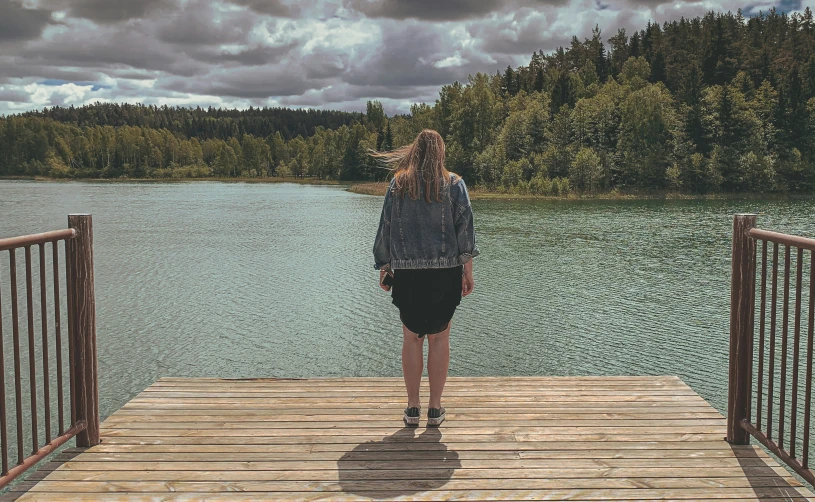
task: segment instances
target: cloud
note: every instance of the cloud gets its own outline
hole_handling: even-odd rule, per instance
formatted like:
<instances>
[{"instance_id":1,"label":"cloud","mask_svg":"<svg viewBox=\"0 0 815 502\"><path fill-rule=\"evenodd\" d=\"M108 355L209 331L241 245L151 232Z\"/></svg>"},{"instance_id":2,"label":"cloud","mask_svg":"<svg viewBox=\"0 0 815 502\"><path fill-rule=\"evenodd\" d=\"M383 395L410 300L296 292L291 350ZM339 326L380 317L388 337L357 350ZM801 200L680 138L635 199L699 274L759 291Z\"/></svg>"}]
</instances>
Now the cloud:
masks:
<instances>
[{"instance_id":1,"label":"cloud","mask_svg":"<svg viewBox=\"0 0 815 502\"><path fill-rule=\"evenodd\" d=\"M435 0L350 0L347 4L348 8L359 12L369 17L375 18L380 17L396 19L406 19L410 18L437 21L450 21L468 19L485 15L501 7L503 3L501 0L447 0L443 1Z\"/></svg>"},{"instance_id":2,"label":"cloud","mask_svg":"<svg viewBox=\"0 0 815 502\"><path fill-rule=\"evenodd\" d=\"M292 13L292 8L278 0L230 0L236 5L241 5L249 8L258 13L279 17L289 17Z\"/></svg>"},{"instance_id":3,"label":"cloud","mask_svg":"<svg viewBox=\"0 0 815 502\"><path fill-rule=\"evenodd\" d=\"M23 90L17 89L10 89L0 88L0 102L8 102L25 103L29 102L30 94Z\"/></svg>"},{"instance_id":4,"label":"cloud","mask_svg":"<svg viewBox=\"0 0 815 502\"><path fill-rule=\"evenodd\" d=\"M224 11L214 8L211 2L200 0L188 2L185 6L158 22L155 28L156 36L162 41L170 44L193 45L245 44L256 21L256 17L253 13L244 11Z\"/></svg>"},{"instance_id":5,"label":"cloud","mask_svg":"<svg viewBox=\"0 0 815 502\"><path fill-rule=\"evenodd\" d=\"M196 74L195 68L181 56L177 47L175 51L162 44L151 29L152 25L142 20L133 22L122 28L104 26L96 28L91 22L74 20L49 37L32 42L21 48L18 52L19 59L25 64L38 63L44 66L51 65L60 68L93 68L102 71L125 68L133 68L145 70L158 70L189 75ZM47 78L53 78L49 75L38 75ZM200 67L200 72L204 71L206 67Z\"/></svg>"},{"instance_id":6,"label":"cloud","mask_svg":"<svg viewBox=\"0 0 815 502\"><path fill-rule=\"evenodd\" d=\"M88 19L98 23L115 23L132 19L142 18L150 14L155 14L159 11L165 11L174 9L177 3L172 0L45 0L43 4L54 10L65 11L71 17Z\"/></svg>"},{"instance_id":7,"label":"cloud","mask_svg":"<svg viewBox=\"0 0 815 502\"><path fill-rule=\"evenodd\" d=\"M464 80L476 72L494 73L511 65L526 64L532 51L548 52L569 44L572 37L587 38L596 24L602 29L605 40L624 27L629 34L651 22L703 15L710 10L735 11L740 5L733 0L621 0L617 2L590 0L61 0L0 0L0 115L60 104L82 104L99 100L153 104L217 106L288 106L364 110L367 99L380 99L389 113L406 113L413 102L434 102L442 85ZM784 7L801 9L815 0L783 0Z\"/></svg>"},{"instance_id":8,"label":"cloud","mask_svg":"<svg viewBox=\"0 0 815 502\"><path fill-rule=\"evenodd\" d=\"M26 8L19 2L14 0L4 0L0 2L0 43L4 42L24 40L38 38L42 33L51 20L51 12L47 10Z\"/></svg>"}]
</instances>

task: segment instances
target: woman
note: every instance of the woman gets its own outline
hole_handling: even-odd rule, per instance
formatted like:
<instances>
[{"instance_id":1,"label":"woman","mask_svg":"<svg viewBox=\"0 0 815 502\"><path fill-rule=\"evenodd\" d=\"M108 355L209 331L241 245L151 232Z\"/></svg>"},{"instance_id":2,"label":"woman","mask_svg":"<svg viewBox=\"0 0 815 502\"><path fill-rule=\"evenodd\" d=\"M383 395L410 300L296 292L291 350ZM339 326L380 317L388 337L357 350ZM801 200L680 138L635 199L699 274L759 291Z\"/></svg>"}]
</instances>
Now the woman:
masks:
<instances>
[{"instance_id":1,"label":"woman","mask_svg":"<svg viewBox=\"0 0 815 502\"><path fill-rule=\"evenodd\" d=\"M406 425L418 426L421 406L419 392L423 366L423 342L426 334L428 339L428 372L430 384L430 398L427 420L428 426L438 426L445 420L445 409L440 405L449 365L449 335L451 319L463 296L469 295L474 287L471 259L479 254L474 235L473 215L467 189L462 178L444 169L445 147L442 137L434 130L423 130L412 143L394 151L374 154L394 167L393 177L386 195L374 247L375 269L380 269L380 286L386 291L392 290L392 301L399 309L403 327L402 365L408 400L403 419Z\"/></svg>"}]
</instances>

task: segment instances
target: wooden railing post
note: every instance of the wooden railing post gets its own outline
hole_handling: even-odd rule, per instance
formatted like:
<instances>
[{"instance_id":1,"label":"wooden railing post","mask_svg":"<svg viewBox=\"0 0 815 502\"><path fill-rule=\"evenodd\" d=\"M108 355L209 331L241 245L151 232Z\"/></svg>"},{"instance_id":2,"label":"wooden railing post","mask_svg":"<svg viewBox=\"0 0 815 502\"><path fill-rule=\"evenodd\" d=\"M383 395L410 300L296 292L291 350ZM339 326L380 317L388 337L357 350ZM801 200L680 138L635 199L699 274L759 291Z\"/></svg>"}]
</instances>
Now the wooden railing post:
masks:
<instances>
[{"instance_id":1,"label":"wooden railing post","mask_svg":"<svg viewBox=\"0 0 815 502\"><path fill-rule=\"evenodd\" d=\"M78 215L69 215L69 227L76 231L76 237L68 241L69 253L67 260L67 269L69 288L68 292L71 296L70 307L73 312L70 321L73 325L72 336L73 363L71 370L74 381L74 394L70 397L74 401L77 422L84 421L87 427L77 435L76 443L78 447L89 447L99 443L99 412L97 360L93 252L92 215Z\"/></svg>"},{"instance_id":2,"label":"wooden railing post","mask_svg":"<svg viewBox=\"0 0 815 502\"><path fill-rule=\"evenodd\" d=\"M755 241L748 232L756 226L756 214L739 214L734 216L733 231L730 326L729 379L727 429L727 440L733 444L749 444L749 434L741 425L742 420L749 419L751 399L754 322L756 247Z\"/></svg>"}]
</instances>

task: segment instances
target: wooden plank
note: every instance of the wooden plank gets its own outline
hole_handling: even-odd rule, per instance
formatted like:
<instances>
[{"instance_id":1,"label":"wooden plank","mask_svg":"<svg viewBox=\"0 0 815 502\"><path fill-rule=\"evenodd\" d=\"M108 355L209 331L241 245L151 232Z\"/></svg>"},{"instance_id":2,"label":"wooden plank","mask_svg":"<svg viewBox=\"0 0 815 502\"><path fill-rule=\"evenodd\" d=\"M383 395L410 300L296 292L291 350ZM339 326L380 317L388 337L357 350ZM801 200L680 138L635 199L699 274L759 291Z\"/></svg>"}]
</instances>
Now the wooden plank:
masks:
<instances>
[{"instance_id":1,"label":"wooden plank","mask_svg":"<svg viewBox=\"0 0 815 502\"><path fill-rule=\"evenodd\" d=\"M558 381L579 381L584 383L617 381L622 382L649 382L662 381L683 382L678 376L672 375L638 376L618 375L601 376L481 376L477 377L455 376L448 376L447 381L451 383L464 382L535 382ZM399 383L404 381L401 376L383 377L321 377L299 378L234 378L182 377L163 377L157 380L157 384L169 382L214 384L219 382L236 383L274 383L297 382L319 383L372 382L372 383L389 382Z\"/></svg>"},{"instance_id":2,"label":"wooden plank","mask_svg":"<svg viewBox=\"0 0 815 502\"><path fill-rule=\"evenodd\" d=\"M748 477L744 476L675 478L671 477L637 477L547 478L545 473L534 469L520 469L515 477L511 471L497 469L464 469L448 470L418 469L414 470L396 470L377 472L377 476L370 476L364 471L357 470L331 471L253 471L249 472L209 471L146 471L135 481L124 471L93 471L59 470L48 473L46 481L144 483L159 482L178 484L189 483L213 482L237 488L240 484L260 482L268 484L267 490L283 490L284 486L273 486L273 482L313 482L334 483L348 480L390 483L403 481L434 480L450 481L444 487L448 489L462 489L478 487L482 489L508 487L509 480L515 480L515 487L527 486L533 482L532 488L706 488L773 487L780 486L801 487L793 478L785 482L775 475Z\"/></svg>"},{"instance_id":3,"label":"wooden plank","mask_svg":"<svg viewBox=\"0 0 815 502\"><path fill-rule=\"evenodd\" d=\"M587 394L618 393L653 393L658 394L674 393L686 395L693 395L694 391L689 387L676 385L666 386L648 386L644 385L626 386L619 385L589 386L547 386L510 385L506 386L484 386L480 387L470 386L445 386L445 393L467 395L480 393L517 394L566 394L574 392ZM155 394L175 392L198 393L223 393L227 394L236 393L252 394L275 393L287 394L336 392L344 395L353 394L392 395L390 394L406 395L406 390L403 386L379 386L346 386L338 387L320 386L316 387L300 386L262 386L247 388L236 386L195 387L189 386L169 386L151 387L142 391L141 394ZM420 393L429 393L429 387L425 385L420 388Z\"/></svg>"},{"instance_id":4,"label":"wooden plank","mask_svg":"<svg viewBox=\"0 0 815 502\"><path fill-rule=\"evenodd\" d=\"M32 487L31 492L45 492L52 491L82 493L105 492L111 493L168 492L176 493L191 492L201 493L212 492L233 492L280 493L313 490L325 492L348 492L367 491L390 492L393 496L403 492L428 492L428 486L449 490L579 490L627 492L637 498L652 498L656 493L665 494L692 491L701 496L707 491L718 494L744 495L749 489L766 496L800 495L796 487L789 486L779 487L766 484L752 487L741 481L733 488L726 481L723 486L712 486L707 479L702 481L686 480L669 480L665 488L657 481L654 488L643 488L634 480L614 480L604 479L597 482L577 482L565 483L561 480L537 478L527 479L474 479L450 480L429 478L428 480L420 479L392 480L375 481L371 480L343 479L336 481L230 481L201 482L147 481L142 482L122 481L43 481Z\"/></svg>"},{"instance_id":5,"label":"wooden plank","mask_svg":"<svg viewBox=\"0 0 815 502\"><path fill-rule=\"evenodd\" d=\"M126 405L110 416L133 415L181 415L260 416L271 417L288 414L307 415L347 415L356 411L355 409L341 406L327 407L323 406L295 407L282 405L272 408L244 408L236 409L232 407L218 408L197 407L183 408L172 406L139 407L132 405ZM574 415L601 415L605 418L612 418L616 415L628 418L630 414L645 417L669 414L680 416L687 414L701 417L708 416L723 417L720 413L707 406L684 407L680 406L643 406L639 405L617 406L611 405L603 408L587 407L548 408L540 407L512 408L512 415L527 414L538 416ZM507 414L502 408L469 405L453 408L448 413L471 414ZM402 411L405 403L389 403L366 409L365 414L389 414Z\"/></svg>"},{"instance_id":6,"label":"wooden plank","mask_svg":"<svg viewBox=\"0 0 815 502\"><path fill-rule=\"evenodd\" d=\"M478 378L463 380L448 380L445 389L449 383L451 389L467 390L491 388L500 389L529 389L552 388L587 389L604 388L627 389L690 389L688 385L679 380L663 381L655 380L633 381L582 381L578 379L515 381L498 380L494 381L485 381ZM399 380L385 381L348 381L344 382L332 380L327 381L271 382L226 382L204 383L199 382L181 383L159 382L152 385L148 389L182 388L187 389L244 389L248 390L257 389L340 389L348 388L367 389L404 389L405 385L401 378ZM430 384L425 376L420 385L423 388L427 388Z\"/></svg>"},{"instance_id":7,"label":"wooden plank","mask_svg":"<svg viewBox=\"0 0 815 502\"><path fill-rule=\"evenodd\" d=\"M166 391L162 390L144 391L135 399L188 398L266 399L268 398L285 399L345 398L363 396L368 400L385 397L404 398L406 394L404 390L380 390L376 389L343 391L338 389L333 389L315 391L299 390L287 392L281 389L271 389L253 392L233 391L221 392L210 389L206 391ZM698 395L691 390L684 391L664 390L547 390L543 389L527 391L519 390L475 390L468 392L445 389L445 399L470 399L498 401L503 400L510 401L519 398L536 398L583 397L599 401L620 396L629 397L656 397L697 399Z\"/></svg>"},{"instance_id":8,"label":"wooden plank","mask_svg":"<svg viewBox=\"0 0 815 502\"><path fill-rule=\"evenodd\" d=\"M163 424L167 427L143 427L144 423L120 423L118 428L103 428L105 434L116 434L120 431L128 431L124 435L134 436L138 435L169 436L180 434L188 436L206 436L210 435L229 436L247 436L286 437L296 433L302 436L368 436L378 434L389 436L402 430L384 425L377 427L352 427L348 424L338 424L333 428L308 429L295 427L273 428L240 427L246 424L231 424L225 423L220 427L205 428L194 423ZM677 428L668 426L650 426L630 427L613 425L589 427L559 426L537 426L487 425L453 427L451 423L438 438L450 433L481 435L505 434L544 435L578 435L582 434L629 435L652 435L676 433ZM686 434L719 434L722 427L718 425L683 426L681 431Z\"/></svg>"},{"instance_id":9,"label":"wooden plank","mask_svg":"<svg viewBox=\"0 0 815 502\"><path fill-rule=\"evenodd\" d=\"M279 404L290 404L299 403L306 406L318 403L340 405L358 405L362 407L381 404L385 401L398 402L402 403L404 396L394 396L387 400L382 397L365 395L359 396L338 397L331 393L321 396L316 393L297 397L274 397L264 396L242 397L225 397L218 392L210 395L146 397L140 396L134 399L134 402L144 404L181 403L186 404L207 403L236 405ZM472 406L476 402L480 404L495 403L498 407L511 403L523 403L527 407L531 403L555 403L559 406L565 403L590 403L651 402L672 403L688 406L699 406L706 402L699 396L653 395L621 395L589 396L568 395L548 396L537 395L506 397L488 395L472 397L444 396L445 404L455 405L464 403ZM421 396L425 402L428 396Z\"/></svg>"},{"instance_id":10,"label":"wooden plank","mask_svg":"<svg viewBox=\"0 0 815 502\"><path fill-rule=\"evenodd\" d=\"M88 451L85 455L96 454L131 454L140 456L144 454L188 454L207 455L214 458L224 458L223 454L238 455L246 455L246 460L251 459L253 455L264 455L275 460L292 459L337 460L341 458L362 459L385 454L391 459L406 458L414 458L418 453L429 458L439 455L438 446L433 447L431 442L425 449L398 450L370 449L363 451L355 451L348 449L326 449L314 451L313 445L120 445L102 444ZM513 448L513 444L506 444L496 450L463 448L458 445L447 444L448 449L457 453L460 458L541 458L564 459L584 458L603 459L642 459L717 458L732 459L746 456L750 460L762 459L766 461L770 458L762 451L734 452L729 449L689 449L685 450L665 449L627 449L520 450ZM460 446L472 446L465 443Z\"/></svg>"},{"instance_id":11,"label":"wooden plank","mask_svg":"<svg viewBox=\"0 0 815 502\"><path fill-rule=\"evenodd\" d=\"M561 443L551 442L510 442L502 443L492 442L480 444L475 443L444 441L446 446L457 451L488 451L501 450L506 451L550 453L559 452L576 452L577 456L600 452L617 452L624 456L628 450L640 450L646 454L650 451L655 455L709 455L718 454L723 456L748 457L760 456L770 458L764 450L755 445L733 446L723 444L719 441L706 443L660 442L627 443L610 448L598 445L594 441ZM78 453L142 451L147 452L172 451L205 452L224 452L231 451L252 453L273 452L285 453L331 451L350 451L341 445L324 445L314 444L286 445L269 444L249 445L164 445L160 444L148 445L122 445L103 443ZM420 442L394 445L384 442L374 444L365 444L366 451L405 451L409 449L423 450L439 448L432 443Z\"/></svg>"},{"instance_id":12,"label":"wooden plank","mask_svg":"<svg viewBox=\"0 0 815 502\"><path fill-rule=\"evenodd\" d=\"M471 401L462 401L455 406L456 410L488 408L497 412L504 409L521 410L538 410L552 412L572 410L576 413L589 412L610 412L631 410L644 411L651 409L664 413L682 411L680 410L697 411L703 410L715 412L705 401L683 402L605 402L601 403L580 401L576 402L502 403L497 406L491 403L475 403ZM202 410L241 410L252 411L305 409L304 406L311 410L320 410L325 409L334 410L342 408L347 412L349 408L348 404L352 403L368 410L384 409L402 411L407 403L403 401L384 401L365 403L350 401L345 404L316 402L305 404L289 403L271 403L261 400L254 400L237 408L235 404L211 402L204 400L186 400L189 402L178 402L163 400L157 402L130 402L124 406L122 410Z\"/></svg>"},{"instance_id":13,"label":"wooden plank","mask_svg":"<svg viewBox=\"0 0 815 502\"><path fill-rule=\"evenodd\" d=\"M345 411L335 408L325 408L261 409L248 410L241 413L230 413L237 410L216 410L200 407L190 409L160 408L152 410L148 408L139 409L129 408L117 411L104 421L129 420L175 421L178 417L185 417L189 421L294 421L311 420L337 421L340 417L344 422L391 419L395 416L401 419L404 406L368 410L346 406ZM532 408L513 409L509 411L501 408L462 408L446 404L448 419L455 415L459 421L504 420L698 420L714 420L725 419L716 411L688 411L684 408L629 409L621 408L619 412L608 409L604 412L589 408L572 409L571 411L554 409L536 411ZM349 417L360 417L355 420Z\"/></svg>"},{"instance_id":14,"label":"wooden plank","mask_svg":"<svg viewBox=\"0 0 815 502\"><path fill-rule=\"evenodd\" d=\"M293 429L329 429L333 430L354 429L372 429L393 427L401 421L401 416L393 417L389 420L342 420L310 421L290 420L286 421L244 420L200 420L190 421L190 417L165 417L131 416L127 417L111 417L104 421L106 428L195 428L199 429L210 428ZM562 420L555 419L543 420L518 419L494 416L490 419L474 420L459 419L455 420L451 417L444 430L486 428L508 428L516 429L537 428L556 429L567 428L571 430L589 428L598 432L611 427L624 430L639 428L669 427L692 432L715 432L715 428L724 424L724 419L720 418L711 419L659 420L598 420L584 419ZM613 422L619 422L621 426L616 426ZM706 430L693 430L698 428Z\"/></svg>"},{"instance_id":15,"label":"wooden plank","mask_svg":"<svg viewBox=\"0 0 815 502\"><path fill-rule=\"evenodd\" d=\"M564 468L560 462L561 467L538 467L538 465L547 465L547 461L538 459L493 460L456 461L453 468L449 462L433 463L434 461L408 463L404 462L393 462L392 470L430 469L434 468L445 470L463 468L482 469L486 468L515 470L520 469L538 469L542 477L550 478L635 477L731 477L771 475L786 476L790 475L783 468L770 466L752 467L685 468L679 467L606 467ZM62 469L71 470L100 470L129 472L136 480L145 471L180 470L219 471L298 471L323 469L334 471L338 469L337 462L314 463L289 461L271 462L229 462L221 461L199 462L140 461L98 462L90 461L82 462L75 459L63 464ZM360 462L348 461L347 469L371 470L373 462ZM383 462L374 462L381 466Z\"/></svg>"},{"instance_id":16,"label":"wooden plank","mask_svg":"<svg viewBox=\"0 0 815 502\"><path fill-rule=\"evenodd\" d=\"M362 414L353 414L358 410L340 409L321 409L297 408L290 410L227 410L217 411L202 409L187 410L163 409L129 409L117 411L106 420L127 418L142 421L158 421L166 418L170 420L175 417L198 421L252 421L261 420L269 422L286 421L331 421L341 417L347 421L362 421L374 418L381 420L385 417L401 417L402 407L387 409L371 409ZM479 408L448 410L446 416L452 421L473 421L494 420L498 417L504 420L657 420L724 419L718 412L704 411L691 412L687 411L671 411L659 409L654 412L646 412L592 413L592 409L584 409L582 413L534 412L534 409L513 409L511 413L501 409Z\"/></svg>"},{"instance_id":17,"label":"wooden plank","mask_svg":"<svg viewBox=\"0 0 815 502\"><path fill-rule=\"evenodd\" d=\"M723 444L720 438L710 441L619 441L612 444L599 443L592 439L580 439L567 441L515 442L505 443L497 441L465 442L455 440L459 437L453 437L452 440L445 439L444 443L449 448L459 450L493 450L510 449L520 451L575 451L605 449L612 449L623 453L629 450L648 450L671 451L691 450L720 451L731 451L735 455L742 454L747 457L753 454L745 448L757 449L756 454L767 456L758 446L742 446L731 448L727 443ZM389 441L365 443L365 450L401 451L424 450L430 448L437 448L433 442L414 441L409 442ZM347 444L339 443L310 443L310 451L348 451ZM252 448L257 445L245 445Z\"/></svg>"},{"instance_id":18,"label":"wooden plank","mask_svg":"<svg viewBox=\"0 0 815 502\"><path fill-rule=\"evenodd\" d=\"M434 452L411 453L399 455L395 452L373 452L366 455L348 453L333 455L326 459L314 458L308 454L292 455L288 458L281 458L276 454L223 453L216 455L208 453L85 453L71 460L75 462L196 462L205 467L210 464L231 462L240 463L254 462L263 464L272 462L284 469L337 469L341 464L343 468L374 469L396 469L416 464L429 468L448 468L451 458L461 462L462 467L471 466L475 468L491 467L509 469L516 469L521 467L550 468L563 467L563 460L550 458L546 456L521 456L513 452L481 452L477 454L441 449ZM733 467L767 467L766 461L761 458L688 458L661 458L625 459L614 458L594 459L570 458L569 467L574 469L604 467L700 468Z\"/></svg>"},{"instance_id":19,"label":"wooden plank","mask_svg":"<svg viewBox=\"0 0 815 502\"><path fill-rule=\"evenodd\" d=\"M392 396L398 398L406 396L405 387L381 388L374 387L343 391L338 388L314 388L288 389L276 387L270 387L256 390L233 390L212 388L199 390L195 389L185 389L177 391L159 388L155 389L146 389L135 397L205 397L209 395L214 398L223 395L242 394L257 397L286 397L290 398L314 396L319 397L332 397L331 394L338 393L342 396L357 394L364 396L388 397ZM470 389L451 389L448 394L464 397L477 397L477 395L493 395L498 397L531 395L532 396L591 396L614 395L679 395L687 397L700 397L691 389L687 387L674 389L656 388L635 389L617 388L587 388L575 390L552 388L514 388L498 389L494 388ZM429 387L423 387L419 389L422 395L429 394ZM445 386L445 396L449 391Z\"/></svg>"},{"instance_id":20,"label":"wooden plank","mask_svg":"<svg viewBox=\"0 0 815 502\"><path fill-rule=\"evenodd\" d=\"M387 442L397 443L416 442L438 443L438 438L408 437L380 434L352 436L274 436L230 434L238 431L225 431L219 434L211 431L192 432L179 430L155 431L151 434L143 430L114 430L103 431L104 442L110 444L300 444L304 443L319 444L359 444L367 441L376 442L387 438ZM597 443L640 442L706 442L721 441L723 436L719 433L709 434L679 433L647 434L521 434L444 434L444 442L472 442L481 443L515 441L546 442L562 442L589 441Z\"/></svg>"},{"instance_id":21,"label":"wooden plank","mask_svg":"<svg viewBox=\"0 0 815 502\"><path fill-rule=\"evenodd\" d=\"M142 431L135 430L137 434L130 434L130 430L111 430L106 436L103 430L104 444L264 444L352 444L356 445L368 441L374 442L383 440L385 436L381 434L362 436L299 436L278 437L256 436L234 436L226 434L186 435L179 433L166 435L137 433ZM449 440L457 442L471 442L478 443L515 441L517 437L513 434L476 435L467 434L445 435ZM438 443L438 438L428 438L419 436L407 438L396 435L390 435L388 443ZM717 435L694 435L699 436L698 441L711 441L722 439ZM575 439L573 435L568 439Z\"/></svg>"},{"instance_id":22,"label":"wooden plank","mask_svg":"<svg viewBox=\"0 0 815 502\"><path fill-rule=\"evenodd\" d=\"M616 450L668 450L699 449L720 450L728 446L721 444L721 437L712 434L708 441L700 439L696 441L645 440L607 441L600 443L592 436L571 437L567 440L533 441L516 441L515 435L486 436L449 435L445 437L444 444L457 449L482 450L501 450L509 447L521 451L579 450L604 449L612 448ZM146 437L111 436L105 438L104 445L127 445L131 446L146 445L171 446L216 446L233 445L237 447L247 446L300 447L307 445L311 451L345 451L360 444L359 437L341 437L334 439L327 437L316 437L309 441L302 437L296 437L292 440L282 440L276 437L273 442L266 438L228 437L224 438ZM426 450L439 442L419 437L409 440L402 440L398 437L384 442L382 436L376 436L364 445L368 450L379 449L389 451Z\"/></svg>"},{"instance_id":23,"label":"wooden plank","mask_svg":"<svg viewBox=\"0 0 815 502\"><path fill-rule=\"evenodd\" d=\"M286 492L284 499L291 502L332 501L340 502L388 498L394 500L432 501L443 500L486 500L519 501L556 500L581 501L614 500L640 501L649 500L693 500L699 502L737 502L749 501L772 502L814 500L799 494L786 493L781 489L757 492L750 489L732 489L715 493L700 493L702 490L687 490L672 492L636 492L617 490L588 490L468 490L456 491L442 490L416 493L400 497L392 492L359 491L351 494L312 491L302 492ZM214 502L227 501L232 502L255 501L266 496L263 492L217 494L208 492L173 494L171 500L180 502L205 500ZM158 499L167 499L166 491L155 493L131 494L114 497L109 493L83 494L82 500L90 502L116 500L124 500L132 502L154 502ZM54 492L50 493L26 493L20 501L76 501L76 495L71 492Z\"/></svg>"}]
</instances>

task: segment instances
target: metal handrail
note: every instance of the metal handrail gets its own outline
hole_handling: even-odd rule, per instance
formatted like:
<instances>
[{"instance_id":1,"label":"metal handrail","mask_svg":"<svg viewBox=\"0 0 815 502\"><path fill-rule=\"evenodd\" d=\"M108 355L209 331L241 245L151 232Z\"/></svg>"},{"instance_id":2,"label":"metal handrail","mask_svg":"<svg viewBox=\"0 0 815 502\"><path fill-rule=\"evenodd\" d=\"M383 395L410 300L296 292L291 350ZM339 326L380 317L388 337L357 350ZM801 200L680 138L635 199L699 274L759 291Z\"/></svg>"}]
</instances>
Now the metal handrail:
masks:
<instances>
[{"instance_id":1,"label":"metal handrail","mask_svg":"<svg viewBox=\"0 0 815 502\"><path fill-rule=\"evenodd\" d=\"M11 331L13 335L14 363L13 373L16 417L17 464L9 469L6 400L5 389L6 375L4 353L2 308L0 308L0 455L2 463L0 474L0 488L4 487L73 437L77 437L77 446L91 446L99 442L98 387L96 367L95 305L93 276L92 223L90 215L70 215L68 229L10 238L0 239L0 251L8 251L11 312ZM24 277L30 394L32 454L24 456L21 354L18 289L16 250L23 250L25 257ZM39 282L40 304L39 323L42 330L42 378L45 442L40 444L37 405L37 387L36 379L34 290L32 248L39 247ZM48 298L46 258L46 246L49 242L52 248L54 324L57 394L57 435L52 439L49 353ZM60 306L61 300L59 256L57 245L60 241L65 244L65 299L67 304L68 336L68 363L70 416L67 429L64 416L62 335ZM0 305L3 300L0 290Z\"/></svg>"},{"instance_id":2,"label":"metal handrail","mask_svg":"<svg viewBox=\"0 0 815 502\"><path fill-rule=\"evenodd\" d=\"M34 245L38 245L62 240L73 239L76 235L76 229L69 228L55 231L9 238L0 239L0 251L5 251Z\"/></svg>"},{"instance_id":3,"label":"metal handrail","mask_svg":"<svg viewBox=\"0 0 815 502\"><path fill-rule=\"evenodd\" d=\"M754 228L750 230L749 235L755 239L765 241L782 244L788 246L794 247L811 251L815 251L815 239L781 233Z\"/></svg>"},{"instance_id":4,"label":"metal handrail","mask_svg":"<svg viewBox=\"0 0 815 502\"><path fill-rule=\"evenodd\" d=\"M749 444L750 437L755 438L809 483L815 485L815 474L809 467L809 457L813 369L813 346L815 335L815 239L756 229L756 215L735 215L734 222L732 267L729 392L728 397L728 441L734 444ZM808 324L806 328L804 399L799 403L799 374L801 370L802 326L805 254L809 250L810 275L809 280ZM758 357L758 369L755 381L756 397L755 424L752 416L753 362L754 356L757 274L760 278ZM803 408L803 442L800 459L796 456L799 408ZM781 335L780 364L777 401L775 391L777 333ZM780 334L778 322L779 281L783 283ZM761 267L758 273L757 246L761 243ZM795 253L795 278L791 278L793 249ZM767 322L768 284L770 289L769 300L769 327ZM767 379L766 402L764 394L765 371ZM777 402L777 420L774 424L774 406ZM779 278L779 266L782 262L784 267ZM765 347L769 350L765 365ZM771 262L770 277L768 281L768 266ZM794 300L790 290L794 283ZM793 361L788 361L791 348ZM789 395L790 409L786 408ZM789 411L789 424L785 423Z\"/></svg>"}]
</instances>

